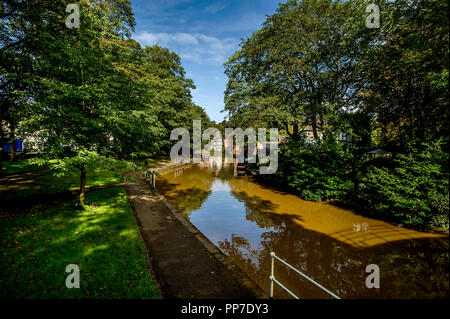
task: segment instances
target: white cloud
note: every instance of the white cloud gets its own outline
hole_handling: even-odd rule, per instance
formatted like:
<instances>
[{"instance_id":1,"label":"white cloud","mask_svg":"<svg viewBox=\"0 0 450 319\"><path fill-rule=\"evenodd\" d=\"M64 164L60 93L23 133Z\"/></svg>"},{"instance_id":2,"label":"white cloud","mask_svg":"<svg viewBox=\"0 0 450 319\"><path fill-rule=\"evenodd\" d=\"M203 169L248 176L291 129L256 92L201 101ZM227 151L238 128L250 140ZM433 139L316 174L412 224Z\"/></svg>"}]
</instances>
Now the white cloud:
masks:
<instances>
[{"instance_id":1,"label":"white cloud","mask_svg":"<svg viewBox=\"0 0 450 319\"><path fill-rule=\"evenodd\" d=\"M199 33L186 33L182 32L172 33L155 33L143 32L136 35L135 39L144 45L153 45L158 44L169 48L179 54L182 59L204 63L221 63L225 62L226 58L232 54L237 48L239 41L234 39L228 38L221 39Z\"/></svg>"},{"instance_id":2,"label":"white cloud","mask_svg":"<svg viewBox=\"0 0 450 319\"><path fill-rule=\"evenodd\" d=\"M156 44L165 45L175 44L188 45L190 44L197 45L198 41L195 36L187 33L171 33L173 34L165 33L152 33L144 32L134 37L139 41L147 45L152 45Z\"/></svg>"},{"instance_id":3,"label":"white cloud","mask_svg":"<svg viewBox=\"0 0 450 319\"><path fill-rule=\"evenodd\" d=\"M214 3L208 6L204 9L204 12L209 13L216 13L222 10L228 6L228 5L223 3L217 2L219 3Z\"/></svg>"}]
</instances>

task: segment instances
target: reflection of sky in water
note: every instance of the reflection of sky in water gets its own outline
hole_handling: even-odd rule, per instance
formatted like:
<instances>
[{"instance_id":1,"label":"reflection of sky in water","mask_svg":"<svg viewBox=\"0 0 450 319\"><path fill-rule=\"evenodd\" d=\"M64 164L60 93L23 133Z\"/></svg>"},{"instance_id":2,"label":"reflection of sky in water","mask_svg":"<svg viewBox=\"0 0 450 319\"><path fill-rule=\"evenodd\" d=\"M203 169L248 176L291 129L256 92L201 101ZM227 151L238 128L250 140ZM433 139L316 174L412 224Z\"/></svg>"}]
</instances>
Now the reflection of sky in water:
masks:
<instances>
[{"instance_id":1,"label":"reflection of sky in water","mask_svg":"<svg viewBox=\"0 0 450 319\"><path fill-rule=\"evenodd\" d=\"M271 231L276 231L273 227L267 228L262 228L252 221L246 219L244 202L240 202L232 195L230 186L226 182L216 179L212 185L211 193L202 205L200 209L192 212L190 216L190 221L206 236L217 246L226 239L231 242L232 236L245 238L251 247L246 248L238 247L242 253L252 259L253 263L258 266L258 259L248 255L248 248L251 250L257 250L262 249L261 241L263 240L261 236L264 232ZM228 230L232 230L231 234Z\"/></svg>"}]
</instances>

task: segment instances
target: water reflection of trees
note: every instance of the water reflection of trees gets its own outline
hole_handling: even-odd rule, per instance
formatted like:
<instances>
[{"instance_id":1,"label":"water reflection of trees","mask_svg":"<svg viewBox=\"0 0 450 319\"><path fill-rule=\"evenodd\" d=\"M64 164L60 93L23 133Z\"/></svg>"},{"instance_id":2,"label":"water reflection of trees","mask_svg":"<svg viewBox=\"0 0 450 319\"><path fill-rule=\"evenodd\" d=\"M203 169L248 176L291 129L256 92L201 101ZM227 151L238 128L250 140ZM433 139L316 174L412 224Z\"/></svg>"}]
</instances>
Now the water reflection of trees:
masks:
<instances>
[{"instance_id":1,"label":"water reflection of trees","mask_svg":"<svg viewBox=\"0 0 450 319\"><path fill-rule=\"evenodd\" d=\"M221 170L220 170L216 176L216 177L222 181L228 181L236 178L234 175L233 166L227 165Z\"/></svg>"},{"instance_id":2,"label":"water reflection of trees","mask_svg":"<svg viewBox=\"0 0 450 319\"><path fill-rule=\"evenodd\" d=\"M245 203L247 220L257 223L261 228L272 229L263 233L258 247L252 247L244 237L233 236L219 243L220 248L228 255L267 292L269 288L270 252L275 251L277 255L342 297L375 298L432 298L449 296L448 255L448 249L438 244L439 240L422 239L394 242L363 249L353 247L320 233L306 229L296 223L291 215L276 213L270 202L257 197L248 197L245 192L233 192L234 196ZM277 278L295 292L300 298L322 298L328 296L282 265L277 263L275 268ZM381 289L368 289L365 285L366 274L365 267L369 264L378 264L381 274ZM276 296L281 297L289 296L276 288Z\"/></svg>"},{"instance_id":3,"label":"water reflection of trees","mask_svg":"<svg viewBox=\"0 0 450 319\"><path fill-rule=\"evenodd\" d=\"M157 189L173 204L188 217L192 211L199 209L211 193L212 185L215 178L209 169L194 165L184 169L182 173L178 174L174 172L170 172L157 179Z\"/></svg>"},{"instance_id":4,"label":"water reflection of trees","mask_svg":"<svg viewBox=\"0 0 450 319\"><path fill-rule=\"evenodd\" d=\"M285 218L282 216L277 214L273 214L276 208L271 201L262 199L256 196L250 197L244 192L237 192L232 190L232 195L239 201L244 203L246 219L255 222L260 228L268 228L272 227L276 229L285 228L284 221Z\"/></svg>"}]
</instances>

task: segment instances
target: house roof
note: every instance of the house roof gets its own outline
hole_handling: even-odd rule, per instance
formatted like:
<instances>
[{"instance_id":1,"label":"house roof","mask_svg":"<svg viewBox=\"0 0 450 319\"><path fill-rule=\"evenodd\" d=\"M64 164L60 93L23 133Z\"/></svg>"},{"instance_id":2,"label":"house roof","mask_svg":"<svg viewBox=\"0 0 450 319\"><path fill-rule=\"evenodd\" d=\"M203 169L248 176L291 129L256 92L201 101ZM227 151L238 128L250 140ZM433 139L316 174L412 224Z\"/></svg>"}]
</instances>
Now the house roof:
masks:
<instances>
[{"instance_id":1,"label":"house roof","mask_svg":"<svg viewBox=\"0 0 450 319\"><path fill-rule=\"evenodd\" d=\"M301 131L313 131L313 129L312 125L309 125L309 124L305 126ZM321 125L317 124L317 131L320 131L320 126Z\"/></svg>"}]
</instances>

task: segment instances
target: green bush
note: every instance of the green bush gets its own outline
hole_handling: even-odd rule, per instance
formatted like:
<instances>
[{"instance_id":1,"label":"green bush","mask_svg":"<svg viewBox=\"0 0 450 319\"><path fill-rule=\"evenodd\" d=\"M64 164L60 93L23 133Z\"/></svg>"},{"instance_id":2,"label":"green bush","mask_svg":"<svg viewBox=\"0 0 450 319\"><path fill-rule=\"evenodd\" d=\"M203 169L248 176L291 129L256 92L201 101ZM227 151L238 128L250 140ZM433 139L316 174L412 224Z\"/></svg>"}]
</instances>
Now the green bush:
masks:
<instances>
[{"instance_id":1,"label":"green bush","mask_svg":"<svg viewBox=\"0 0 450 319\"><path fill-rule=\"evenodd\" d=\"M347 197L352 188L351 173L351 152L348 152L345 145L337 143L332 143L317 145L314 144L310 145L306 144L301 141L292 141L280 147L278 171L272 176L266 177L274 181L280 185L287 186L293 190L306 200L317 201L332 199L341 199Z\"/></svg>"},{"instance_id":2,"label":"green bush","mask_svg":"<svg viewBox=\"0 0 450 319\"><path fill-rule=\"evenodd\" d=\"M432 224L442 227L448 226L448 200L449 186L448 153L442 150L439 143L423 144L418 148L410 147L407 154L398 154L391 158L383 158L375 159L370 162L357 194L357 200L378 216L384 216L406 225L415 226Z\"/></svg>"},{"instance_id":3,"label":"green bush","mask_svg":"<svg viewBox=\"0 0 450 319\"><path fill-rule=\"evenodd\" d=\"M432 224L437 227L443 227L447 229L449 228L449 195L448 193L445 195L438 195L433 198L432 197L431 206L435 214L432 215Z\"/></svg>"}]
</instances>

